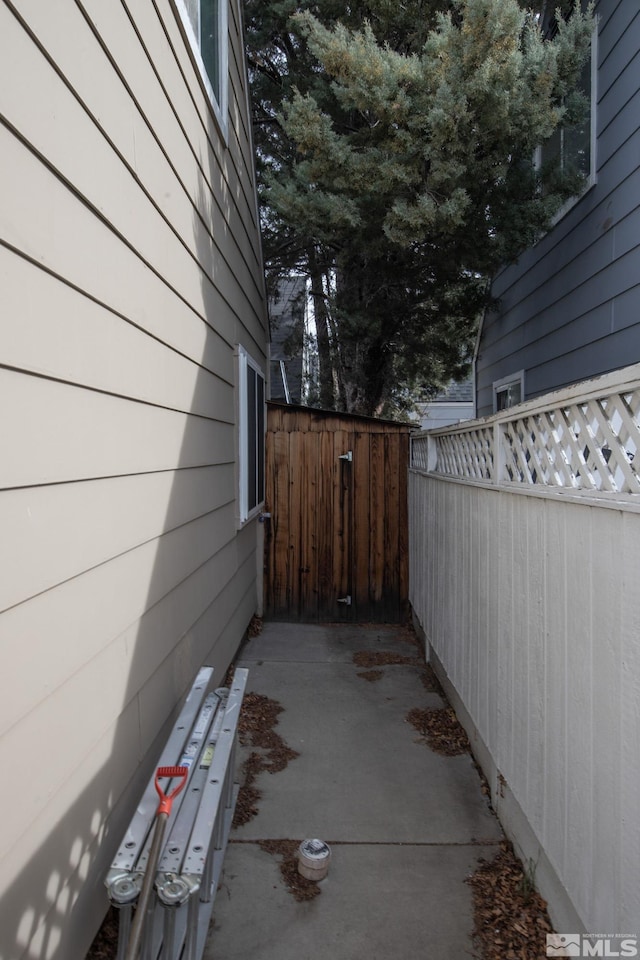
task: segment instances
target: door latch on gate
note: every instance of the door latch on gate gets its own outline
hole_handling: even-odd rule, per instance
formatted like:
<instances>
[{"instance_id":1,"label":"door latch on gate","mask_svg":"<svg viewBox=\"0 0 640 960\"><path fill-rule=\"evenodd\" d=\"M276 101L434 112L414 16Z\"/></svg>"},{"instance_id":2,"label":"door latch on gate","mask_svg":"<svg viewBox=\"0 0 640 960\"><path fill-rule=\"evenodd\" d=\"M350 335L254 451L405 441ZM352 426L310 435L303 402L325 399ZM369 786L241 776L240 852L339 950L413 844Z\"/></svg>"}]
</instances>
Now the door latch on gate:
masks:
<instances>
[{"instance_id":1,"label":"door latch on gate","mask_svg":"<svg viewBox=\"0 0 640 960\"><path fill-rule=\"evenodd\" d=\"M349 462L353 462L353 453L350 449L348 452L342 455L339 455L338 459L345 460Z\"/></svg>"},{"instance_id":2,"label":"door latch on gate","mask_svg":"<svg viewBox=\"0 0 640 960\"><path fill-rule=\"evenodd\" d=\"M337 603L345 604L345 605L349 606L352 604L352 600L351 595L347 595L346 597L340 598L337 599Z\"/></svg>"}]
</instances>

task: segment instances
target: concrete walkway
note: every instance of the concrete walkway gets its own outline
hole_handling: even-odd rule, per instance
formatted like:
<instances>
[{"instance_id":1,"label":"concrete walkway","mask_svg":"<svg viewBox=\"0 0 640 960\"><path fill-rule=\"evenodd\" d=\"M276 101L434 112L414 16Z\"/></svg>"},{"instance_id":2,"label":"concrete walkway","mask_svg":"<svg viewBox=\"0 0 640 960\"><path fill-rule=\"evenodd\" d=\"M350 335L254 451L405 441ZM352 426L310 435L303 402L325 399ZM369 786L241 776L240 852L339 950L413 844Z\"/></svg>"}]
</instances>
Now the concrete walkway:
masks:
<instances>
[{"instance_id":1,"label":"concrete walkway","mask_svg":"<svg viewBox=\"0 0 640 960\"><path fill-rule=\"evenodd\" d=\"M237 664L250 669L248 689L278 701L284 708L276 730L299 754L282 773L261 773L257 784L262 793L258 817L232 832L218 895L205 960L406 960L417 958L457 960L473 956L471 888L462 881L475 870L479 857L493 858L501 830L481 793L480 780L469 756L441 757L430 750L404 718L412 707L441 706L440 697L424 690L417 665L382 666L383 677L373 682L358 676L364 669L353 664L356 651L392 651L412 657L417 651L403 631L389 626L266 624L262 633L245 647ZM281 878L277 857L263 851L256 842L263 839L301 839L318 837L330 843L332 854L329 876L320 883L322 894L309 902L296 902Z\"/></svg>"}]
</instances>

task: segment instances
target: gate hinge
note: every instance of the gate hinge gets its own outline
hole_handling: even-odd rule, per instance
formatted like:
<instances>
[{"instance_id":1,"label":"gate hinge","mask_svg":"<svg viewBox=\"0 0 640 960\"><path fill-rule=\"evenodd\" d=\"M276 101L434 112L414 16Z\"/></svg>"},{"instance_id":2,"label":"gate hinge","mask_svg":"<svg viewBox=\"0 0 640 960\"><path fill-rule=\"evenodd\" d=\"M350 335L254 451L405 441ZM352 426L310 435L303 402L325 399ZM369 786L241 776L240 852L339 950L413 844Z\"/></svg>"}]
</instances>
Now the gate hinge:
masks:
<instances>
[{"instance_id":1,"label":"gate hinge","mask_svg":"<svg viewBox=\"0 0 640 960\"><path fill-rule=\"evenodd\" d=\"M339 455L338 459L345 460L349 462L353 462L353 453L350 449L346 454L340 455Z\"/></svg>"}]
</instances>

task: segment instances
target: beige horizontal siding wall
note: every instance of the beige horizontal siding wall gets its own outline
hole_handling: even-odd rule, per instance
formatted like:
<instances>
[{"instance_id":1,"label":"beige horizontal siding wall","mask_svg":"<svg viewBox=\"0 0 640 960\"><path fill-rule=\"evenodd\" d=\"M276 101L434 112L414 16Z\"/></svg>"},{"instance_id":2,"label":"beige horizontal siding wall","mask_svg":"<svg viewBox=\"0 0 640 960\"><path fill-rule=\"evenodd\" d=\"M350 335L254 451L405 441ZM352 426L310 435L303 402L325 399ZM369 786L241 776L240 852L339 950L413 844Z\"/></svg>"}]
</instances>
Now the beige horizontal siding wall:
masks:
<instances>
[{"instance_id":1,"label":"beige horizontal siding wall","mask_svg":"<svg viewBox=\"0 0 640 960\"><path fill-rule=\"evenodd\" d=\"M103 875L173 712L203 661L224 672L257 605L256 523L238 529L235 348L241 343L261 365L266 363L265 313L240 15L236 0L229 0L229 95L226 130L218 126L184 39L172 0L53 0L4 0L0 5L0 524L0 667L4 681L0 709L0 764L12 773L3 797L0 824L0 960L82 960L106 908Z\"/></svg>"},{"instance_id":2,"label":"beige horizontal siding wall","mask_svg":"<svg viewBox=\"0 0 640 960\"><path fill-rule=\"evenodd\" d=\"M516 839L537 868L536 878L557 922L579 922L584 932L608 931L635 934L640 927L640 833L637 814L640 785L640 595L637 586L640 563L640 512L637 507L571 502L561 494L521 494L412 472L410 478L410 593L412 605L466 715L480 756L487 759L495 806L515 824Z\"/></svg>"}]
</instances>

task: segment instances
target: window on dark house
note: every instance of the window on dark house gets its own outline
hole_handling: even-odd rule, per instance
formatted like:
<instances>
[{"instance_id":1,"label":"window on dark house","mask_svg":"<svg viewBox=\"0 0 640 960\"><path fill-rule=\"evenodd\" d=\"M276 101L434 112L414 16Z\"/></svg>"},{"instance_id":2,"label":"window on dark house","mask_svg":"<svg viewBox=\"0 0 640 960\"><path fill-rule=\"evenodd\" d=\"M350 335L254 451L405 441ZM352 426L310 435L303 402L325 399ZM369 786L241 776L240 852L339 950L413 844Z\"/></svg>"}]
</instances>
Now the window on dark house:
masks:
<instances>
[{"instance_id":1,"label":"window on dark house","mask_svg":"<svg viewBox=\"0 0 640 960\"><path fill-rule=\"evenodd\" d=\"M597 99L596 94L596 72L597 28L592 35L590 56L584 64L578 85L578 90L587 106L583 115L577 123L558 127L550 138L537 149L536 165L552 183L555 173L576 179L578 185L576 195L580 194L595 182L595 151L596 147L595 128ZM558 25L554 14L549 13L543 24L543 32L549 40L557 33Z\"/></svg>"},{"instance_id":2,"label":"window on dark house","mask_svg":"<svg viewBox=\"0 0 640 960\"><path fill-rule=\"evenodd\" d=\"M524 394L524 371L520 371L509 376L493 382L493 408L495 412L509 408L521 402L525 399Z\"/></svg>"}]
</instances>

